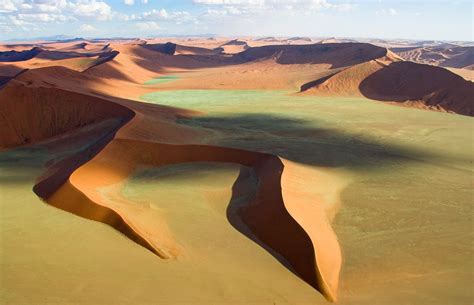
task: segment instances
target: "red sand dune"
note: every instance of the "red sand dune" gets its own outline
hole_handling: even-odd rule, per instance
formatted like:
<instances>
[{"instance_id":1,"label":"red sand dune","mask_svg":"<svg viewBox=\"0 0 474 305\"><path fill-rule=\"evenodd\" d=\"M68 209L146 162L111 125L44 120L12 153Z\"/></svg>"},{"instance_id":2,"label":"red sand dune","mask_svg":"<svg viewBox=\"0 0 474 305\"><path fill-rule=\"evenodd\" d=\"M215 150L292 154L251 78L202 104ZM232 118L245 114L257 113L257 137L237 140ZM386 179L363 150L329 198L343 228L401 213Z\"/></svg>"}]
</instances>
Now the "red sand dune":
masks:
<instances>
[{"instance_id":1,"label":"red sand dune","mask_svg":"<svg viewBox=\"0 0 474 305\"><path fill-rule=\"evenodd\" d=\"M338 278L341 262L341 254L335 235L327 224L326 215L322 207L312 208L314 201L309 205L302 205L291 192L286 192L282 179L287 175L286 167L293 168L291 163L272 155L242 150L212 146L190 145L173 145L139 141L115 139L92 160L74 172L66 183L46 201L57 207L84 217L109 224L143 246L163 258L172 258L180 255L180 242L174 239L164 220L159 223L151 222L132 206L117 201L112 203L103 199L98 189L118 184L131 174L137 166L159 166L176 163L205 161L238 163L253 168L259 180L259 186L255 200L237 211L239 217L262 242L287 260L298 275L311 285L319 290L330 300L336 300ZM314 211L311 222L304 221L306 213L301 208ZM284 181L292 180L290 173Z\"/></svg>"},{"instance_id":2,"label":"red sand dune","mask_svg":"<svg viewBox=\"0 0 474 305\"><path fill-rule=\"evenodd\" d=\"M351 67L324 79L318 80L302 86L302 90L308 94L354 96L364 96L375 100L399 102L409 102L416 107L426 107L432 109L452 112L472 116L474 112L473 106L474 84L445 69L432 66L400 61L386 62L374 60Z\"/></svg>"},{"instance_id":3,"label":"red sand dune","mask_svg":"<svg viewBox=\"0 0 474 305\"><path fill-rule=\"evenodd\" d=\"M108 224L164 259L179 256L182 246L179 241L174 239L165 222L156 223L122 200L105 200L98 188L106 186L117 186L123 181L139 166L156 166L188 162L208 161L237 163L253 168L260 182L256 199L238 210L238 216L265 245L286 259L297 274L311 285L319 290L330 300L336 300L338 276L341 263L341 253L335 236L329 226L323 203L314 211L314 202L305 208L314 213L313 218L320 221L307 222L301 209L305 207L285 185L291 185L292 177L299 170L293 164L276 156L255 152L213 146L191 145L173 145L154 142L161 137L164 141L189 142L189 132L179 132L180 127L173 122L181 110L117 100L113 102L99 98L52 87L44 87L13 80L0 92L2 104L1 148L7 148L37 142L66 134L99 122L113 120L112 129L93 131L104 133L102 140L94 144L83 154L49 168L34 187L35 192L54 206L87 218ZM261 221L268 218L270 214L274 222ZM123 105L135 105L135 111ZM128 122L116 135L116 129ZM94 159L77 168L95 155Z\"/></svg>"},{"instance_id":4,"label":"red sand dune","mask_svg":"<svg viewBox=\"0 0 474 305\"><path fill-rule=\"evenodd\" d=\"M246 41L238 40L239 39L235 39L230 41L229 41L219 46L217 49L221 52L225 54L236 54L241 52L249 48L249 46Z\"/></svg>"},{"instance_id":5,"label":"red sand dune","mask_svg":"<svg viewBox=\"0 0 474 305\"><path fill-rule=\"evenodd\" d=\"M429 47L414 47L394 48L390 49L404 59L407 60L419 63L430 64L438 66L456 68L469 68L473 66L474 62L474 47L461 46L448 44Z\"/></svg>"},{"instance_id":6,"label":"red sand dune","mask_svg":"<svg viewBox=\"0 0 474 305\"><path fill-rule=\"evenodd\" d=\"M14 80L0 91L0 99L1 103L0 114L2 118L0 125L1 134L0 141L0 148L5 148L37 142L92 123L112 118L120 119L130 115L130 111L120 106L100 99L55 88L29 87Z\"/></svg>"},{"instance_id":7,"label":"red sand dune","mask_svg":"<svg viewBox=\"0 0 474 305\"><path fill-rule=\"evenodd\" d=\"M323 44L301 45L274 45L250 48L236 55L235 57L247 62L271 58L275 58L277 63L282 64L315 64L322 63L331 64L332 68L344 67L364 62L387 55L387 49L368 44L358 43L342 43L338 44Z\"/></svg>"},{"instance_id":8,"label":"red sand dune","mask_svg":"<svg viewBox=\"0 0 474 305\"><path fill-rule=\"evenodd\" d=\"M81 72L61 67L46 67L28 70L10 81L11 75L3 78L4 87L0 92L0 150L60 137L65 137L82 129L84 137L100 132L101 137L83 152L48 168L34 187L34 191L51 205L83 217L107 224L164 259L178 258L186 246L176 238L164 219L156 223L154 215L145 213L120 196L120 189L127 178L138 168L204 161L236 163L250 168L258 181L257 196L238 209L233 216L239 218L267 250L288 262L288 268L331 301L336 300L342 257L339 243L330 225L329 208L323 198L315 199L306 187L311 174L302 166L272 154L192 143L208 132L175 123L178 118L196 115L195 112L141 103L116 97L135 96L153 90L141 85L146 80L168 70L186 71L215 68L214 74L187 81L212 87L227 80L234 86L238 77L261 88L276 80L268 75L278 71L287 82L292 72L323 76L300 87L306 94L364 96L377 100L402 102L413 101L425 106L474 116L472 108L473 84L442 68L401 61L384 48L362 43L335 43L304 45L277 45L252 47L233 55L217 54L218 50L167 43L146 44L141 41L101 45L98 53L87 53L88 42L63 46L64 50L44 50L33 56L32 51L3 53L5 58L19 61L14 64L2 64L11 72L33 64L64 65L68 59L97 57ZM257 81L249 76L253 69L259 77ZM222 66L231 71L227 76L222 73ZM91 128L102 122L107 128ZM229 45L246 46L238 41ZM110 197L104 196L105 187Z\"/></svg>"},{"instance_id":9,"label":"red sand dune","mask_svg":"<svg viewBox=\"0 0 474 305\"><path fill-rule=\"evenodd\" d=\"M14 50L1 52L0 53L0 62L10 62L25 61L35 57L36 56L42 52L43 52L43 48L35 47L29 50L17 51Z\"/></svg>"}]
</instances>

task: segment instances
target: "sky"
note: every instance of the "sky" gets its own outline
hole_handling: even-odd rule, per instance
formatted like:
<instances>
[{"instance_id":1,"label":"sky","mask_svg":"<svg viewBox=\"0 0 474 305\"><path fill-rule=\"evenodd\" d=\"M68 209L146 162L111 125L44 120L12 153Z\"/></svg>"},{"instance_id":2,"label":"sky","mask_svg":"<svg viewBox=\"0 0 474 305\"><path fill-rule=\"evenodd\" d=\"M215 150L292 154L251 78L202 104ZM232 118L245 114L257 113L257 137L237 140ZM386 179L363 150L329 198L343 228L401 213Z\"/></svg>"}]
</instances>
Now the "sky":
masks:
<instances>
[{"instance_id":1,"label":"sky","mask_svg":"<svg viewBox=\"0 0 474 305\"><path fill-rule=\"evenodd\" d=\"M342 37L365 38L397 38L423 40L451 40L473 41L473 28L474 0L460 0L456 1L436 0L427 1L415 0L368 0L364 1L340 0L0 0L0 40L21 39L58 35L89 38L106 37L143 37L182 35L202 35L211 34L221 36L279 36Z\"/></svg>"}]
</instances>

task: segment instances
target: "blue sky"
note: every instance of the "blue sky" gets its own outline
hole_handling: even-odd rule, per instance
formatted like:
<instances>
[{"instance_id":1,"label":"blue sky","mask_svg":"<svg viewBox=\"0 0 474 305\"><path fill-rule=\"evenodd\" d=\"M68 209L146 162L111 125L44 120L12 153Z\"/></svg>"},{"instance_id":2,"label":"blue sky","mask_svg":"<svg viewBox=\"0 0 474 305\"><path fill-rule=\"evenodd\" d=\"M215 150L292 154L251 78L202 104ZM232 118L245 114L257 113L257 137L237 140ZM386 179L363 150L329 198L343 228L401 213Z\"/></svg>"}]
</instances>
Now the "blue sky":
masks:
<instances>
[{"instance_id":1,"label":"blue sky","mask_svg":"<svg viewBox=\"0 0 474 305\"><path fill-rule=\"evenodd\" d=\"M413 0L409 1L375 0L371 1L331 0L0 0L0 40L56 35L61 34L77 37L147 37L155 35L193 35L210 33L223 36L274 36L355 37L423 39L473 41L473 1L427 1Z\"/></svg>"}]
</instances>

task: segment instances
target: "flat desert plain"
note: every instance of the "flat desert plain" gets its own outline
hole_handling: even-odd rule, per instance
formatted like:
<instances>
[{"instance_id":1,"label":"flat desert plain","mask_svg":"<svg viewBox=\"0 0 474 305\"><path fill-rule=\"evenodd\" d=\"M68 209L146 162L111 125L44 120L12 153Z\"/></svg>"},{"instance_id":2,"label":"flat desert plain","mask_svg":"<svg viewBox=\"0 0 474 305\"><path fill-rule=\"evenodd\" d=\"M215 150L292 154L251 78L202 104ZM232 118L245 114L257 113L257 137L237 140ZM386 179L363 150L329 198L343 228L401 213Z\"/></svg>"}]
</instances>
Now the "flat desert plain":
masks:
<instances>
[{"instance_id":1,"label":"flat desert plain","mask_svg":"<svg viewBox=\"0 0 474 305\"><path fill-rule=\"evenodd\" d=\"M469 80L474 62L466 62L465 47L459 47L455 67L444 61L430 62L428 49L357 42L259 39L242 38L168 39L38 41L0 46L0 304L161 304L166 305L203 304L253 305L308 304L470 304L473 300L473 246L472 241L474 84Z\"/></svg>"}]
</instances>

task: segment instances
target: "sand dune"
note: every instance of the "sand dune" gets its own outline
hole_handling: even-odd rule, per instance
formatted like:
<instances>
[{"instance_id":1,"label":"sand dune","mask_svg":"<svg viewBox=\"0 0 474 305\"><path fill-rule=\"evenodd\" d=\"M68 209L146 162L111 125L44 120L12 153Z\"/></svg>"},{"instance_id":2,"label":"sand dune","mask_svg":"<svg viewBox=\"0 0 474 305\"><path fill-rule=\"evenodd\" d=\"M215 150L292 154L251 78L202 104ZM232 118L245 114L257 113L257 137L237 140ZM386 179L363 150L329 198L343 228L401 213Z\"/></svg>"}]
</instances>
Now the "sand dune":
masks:
<instances>
[{"instance_id":1,"label":"sand dune","mask_svg":"<svg viewBox=\"0 0 474 305\"><path fill-rule=\"evenodd\" d=\"M204 198L224 199L223 206L209 208L236 234L245 238L238 242L253 244L292 277L284 278L286 286L300 280L319 291L329 301L337 301L343 260L341 244L332 227L346 180L322 170L320 166L347 167L362 178L378 179L385 163L405 174L398 166L404 162L434 163L437 171L452 170L459 175L457 166L468 162L468 153L457 155L453 166L444 165L446 156L426 156L414 149L399 149L390 142L397 139L388 123L377 125L377 135L388 138L387 142L372 141L346 131L358 124L357 111L375 109L373 114L390 112L378 103L370 103L364 98L473 116L474 84L443 68L405 61L387 49L365 43L335 43L339 39L329 39L313 45L311 38L294 37L284 39L266 38L257 40L247 39L150 39L97 41L79 40L50 43L40 47L21 45L0 53L0 149L7 157L18 152L28 157L28 149L58 153L36 171L42 171L32 186L35 193L49 205L83 218L103 223L124 235L124 241L152 256L147 263L159 265L160 277L176 276L183 285L202 287L177 276L172 266L182 264L193 272L202 268L215 272L214 262L202 259L202 255L210 255L207 245L200 245L204 250L196 252L196 245L204 240L202 235L192 240L185 238L167 210L136 202L124 192L135 173L146 170L161 170L170 166L207 163L234 164L230 178L234 183L225 186L228 198L212 189L200 186L196 188ZM199 104L199 95L205 89L213 92L232 88L236 98L230 102L214 99L210 93L201 98L217 109L208 113L168 106L156 94L156 105L140 102L139 98L147 93L187 89L189 105ZM291 99L291 103L279 105L284 113L300 109L294 117L275 119L276 96L264 91L263 106L269 113L260 114L251 109L237 120L225 114L242 111L245 97L238 89L245 90L278 89L279 99ZM379 205L367 203L369 207L360 207L352 217L355 225L341 235L355 229L354 239L346 247L350 249L366 235L359 222ZM436 64L462 65L472 60L469 54L445 50L454 46L444 46ZM351 96L340 117L338 108L315 96ZM430 133L443 133L443 129L429 129L439 114L432 112L418 135L424 142ZM357 266L371 276L386 272L362 260ZM206 217L190 210L191 218L179 218L182 227L193 221L205 223ZM345 300L359 297L359 291L352 278L352 287L343 287ZM252 283L252 289L266 284L272 294L286 295L271 283ZM228 279L241 276L252 282L252 273L233 270ZM416 117L410 109L392 107L392 113ZM217 249L225 250L235 240L220 240ZM164 75L173 81L151 83L147 81ZM405 134L416 128L408 124L394 133ZM384 273L384 281L398 283L400 279ZM253 301L238 290L238 302ZM173 106L181 105L186 95L180 95ZM360 205L351 189L349 199ZM318 114L306 120L310 108ZM156 202L170 200L165 196L156 196ZM353 276L351 268L347 277L364 277L360 272ZM470 118L459 116L456 121L460 124ZM363 195L369 185L355 190ZM208 202L200 198L191 197L192 202ZM419 275L401 275L402 281ZM271 149L261 144L268 137ZM345 124L349 127L342 132L335 131ZM228 293L215 289L213 296ZM356 301L364 302L371 291ZM363 254L346 252L351 258ZM372 133L368 127L357 131ZM173 208L181 203L171 200ZM310 107L319 102L319 109ZM346 118L356 118L349 124ZM274 269L265 267L264 273ZM213 281L221 278L211 275Z\"/></svg>"},{"instance_id":2,"label":"sand dune","mask_svg":"<svg viewBox=\"0 0 474 305\"><path fill-rule=\"evenodd\" d=\"M0 53L0 74L4 73L3 71L7 65L7 64L1 62L13 63L18 70L27 69L33 69L52 66L58 66L67 67L81 72L106 62L114 58L119 52L107 49L109 48L90 51L91 50L83 50L80 52L75 49L61 50L47 50L36 47L30 50L17 52L15 51L4 52Z\"/></svg>"},{"instance_id":3,"label":"sand dune","mask_svg":"<svg viewBox=\"0 0 474 305\"><path fill-rule=\"evenodd\" d=\"M288 261L295 272L311 285L319 290L330 300L336 300L338 275L341 263L341 256L336 237L329 226L323 202L315 209L309 201L302 207L296 203L293 193L286 190L285 185L290 183L297 167L273 155L214 146L184 145L174 145L155 143L149 139L156 139L159 133L169 134L168 138L175 141L186 140L178 133L171 134L159 127L148 131L148 136L143 135L140 126L144 128L151 122L145 118L154 112L140 112L140 106L133 111L117 104L98 98L55 88L35 87L14 79L1 93L4 104L2 117L7 118L3 122L2 148L35 143L70 133L85 126L112 119L116 122L113 128L104 131L103 139L88 150L88 155L67 160L57 165L44 174L34 188L35 192L54 206L83 217L108 224L138 243L163 258L174 258L179 256L183 245L173 237L173 233L167 228L165 220L156 224L153 213L145 215L121 198L105 199L102 189L112 187L108 194L113 197L119 184L139 166L160 166L177 163L206 161L236 163L252 168L260 182L255 201L243 207L237 215L264 244ZM117 133L116 138L106 145L119 127L129 120L133 115L137 116ZM313 223L303 220L308 211L313 212L313 220L321 219ZM7 114L21 106L25 111L17 112L23 119ZM262 220L271 214L276 223L268 223ZM96 157L76 170L79 165L97 153ZM157 111L158 116L164 116L164 124L167 112ZM285 168L294 168L287 176ZM170 125L169 130L176 128ZM304 212L301 208L309 210Z\"/></svg>"},{"instance_id":4,"label":"sand dune","mask_svg":"<svg viewBox=\"0 0 474 305\"><path fill-rule=\"evenodd\" d=\"M218 48L222 53L227 54L234 54L239 53L249 48L249 46L246 41L242 41L237 39L235 39L225 43L218 47Z\"/></svg>"},{"instance_id":5,"label":"sand dune","mask_svg":"<svg viewBox=\"0 0 474 305\"><path fill-rule=\"evenodd\" d=\"M102 189L109 186L115 187L139 166L160 166L185 162L211 161L237 163L253 168L259 181L259 187L255 201L242 208L237 215L263 243L287 260L296 273L331 300L336 299L338 275L341 263L339 246L336 238L329 225L324 207L311 208L310 202L305 205L312 212L317 222L304 221L306 212L300 210L301 201L297 206L292 192L287 192L281 179L285 178L285 184L292 180L291 175L286 175L285 168L294 168L292 164L273 155L214 146L173 145L139 141L135 137L144 139L143 134L133 125L147 125L144 114L137 113L136 117L92 160L76 170L77 166L88 160L90 156L79 156L61 163L44 174L34 188L35 192L54 206L83 217L108 224L164 259L178 257L183 245L174 239L164 220L158 224L152 221L154 214L144 214L122 199L104 199ZM33 143L72 132L76 129L105 120L115 119L116 123L111 130L105 130L103 139L88 150L91 155L96 153L111 139L117 128L132 118L133 112L122 106L100 99L54 88L29 87L15 80L1 92L4 103L3 121L2 148L9 148L13 146ZM6 114L14 112L10 108L20 106L26 110L15 113L29 116L24 120ZM149 133L149 137L156 138L159 128ZM275 223L261 221L271 215Z\"/></svg>"},{"instance_id":6,"label":"sand dune","mask_svg":"<svg viewBox=\"0 0 474 305\"><path fill-rule=\"evenodd\" d=\"M392 51L396 53L401 57L406 60L418 63L444 67L468 80L474 80L474 46L463 46L456 44L450 44L446 43L444 44L436 44L429 46L417 47L419 46L392 48Z\"/></svg>"},{"instance_id":7,"label":"sand dune","mask_svg":"<svg viewBox=\"0 0 474 305\"><path fill-rule=\"evenodd\" d=\"M326 78L303 85L301 89L309 94L352 96L356 95L365 96L372 99L386 101L404 102L416 107L425 107L436 110L447 111L473 116L473 108L474 84L451 72L442 68L400 61L386 62L376 60L354 66Z\"/></svg>"},{"instance_id":8,"label":"sand dune","mask_svg":"<svg viewBox=\"0 0 474 305\"><path fill-rule=\"evenodd\" d=\"M53 196L46 199L54 206L87 218L107 223L137 242L163 258L173 258L179 256L181 245L172 237L172 233L163 224L164 220L159 224L148 221L146 217L122 200L113 202L104 200L99 189L112 185L116 187L118 183L130 175L136 166L160 166L185 162L193 162L208 161L238 163L253 168L259 181L258 193L254 203L250 203L238 212L241 219L259 239L289 262L296 273L311 285L318 289L330 300L336 300L338 276L341 263L340 252L336 237L327 224L327 217L323 207L312 208L312 203L308 203L300 207L301 202L297 205L293 194L286 191L280 180L284 177L286 185L292 180L291 175L287 176L285 167L292 167L291 163L270 155L248 151L211 146L169 145L128 140L114 140L94 159L73 173L68 182L61 187ZM304 218L308 211L312 212L313 220L309 222ZM262 221L269 217L274 220L272 222ZM315 222L315 217L322 219ZM281 193L273 191L281 189ZM97 179L86 178L95 176Z\"/></svg>"},{"instance_id":9,"label":"sand dune","mask_svg":"<svg viewBox=\"0 0 474 305\"><path fill-rule=\"evenodd\" d=\"M468 47L449 44L439 45L432 47L416 47L394 48L391 50L404 59L407 60L419 63L429 64L438 66L456 68L468 68L474 64L474 47Z\"/></svg>"},{"instance_id":10,"label":"sand dune","mask_svg":"<svg viewBox=\"0 0 474 305\"><path fill-rule=\"evenodd\" d=\"M193 46L189 46L178 44L176 46L175 54L188 55L215 55L220 52L216 49L211 49L200 47Z\"/></svg>"},{"instance_id":11,"label":"sand dune","mask_svg":"<svg viewBox=\"0 0 474 305\"><path fill-rule=\"evenodd\" d=\"M176 50L176 44L172 43L166 43L164 44L146 44L140 45L143 47L147 49L165 54L172 55L174 55Z\"/></svg>"},{"instance_id":12,"label":"sand dune","mask_svg":"<svg viewBox=\"0 0 474 305\"><path fill-rule=\"evenodd\" d=\"M388 53L386 49L367 44L347 43L339 44L324 44L302 45L291 45L267 46L251 48L236 55L236 57L245 61L252 61L275 58L277 63L282 64L315 64L322 63L331 64L332 68L348 66L360 63L385 56Z\"/></svg>"},{"instance_id":13,"label":"sand dune","mask_svg":"<svg viewBox=\"0 0 474 305\"><path fill-rule=\"evenodd\" d=\"M86 125L113 118L121 120L131 114L124 108L100 99L73 93L55 88L41 88L29 87L16 81L12 81L0 91L0 98L2 105L0 112L2 119L0 123L1 137L0 148L5 148L34 143Z\"/></svg>"},{"instance_id":14,"label":"sand dune","mask_svg":"<svg viewBox=\"0 0 474 305\"><path fill-rule=\"evenodd\" d=\"M39 54L43 51L40 47L35 47L30 50L18 51L13 50L9 51L0 52L0 62L12 62L29 60L29 59L33 58Z\"/></svg>"}]
</instances>

